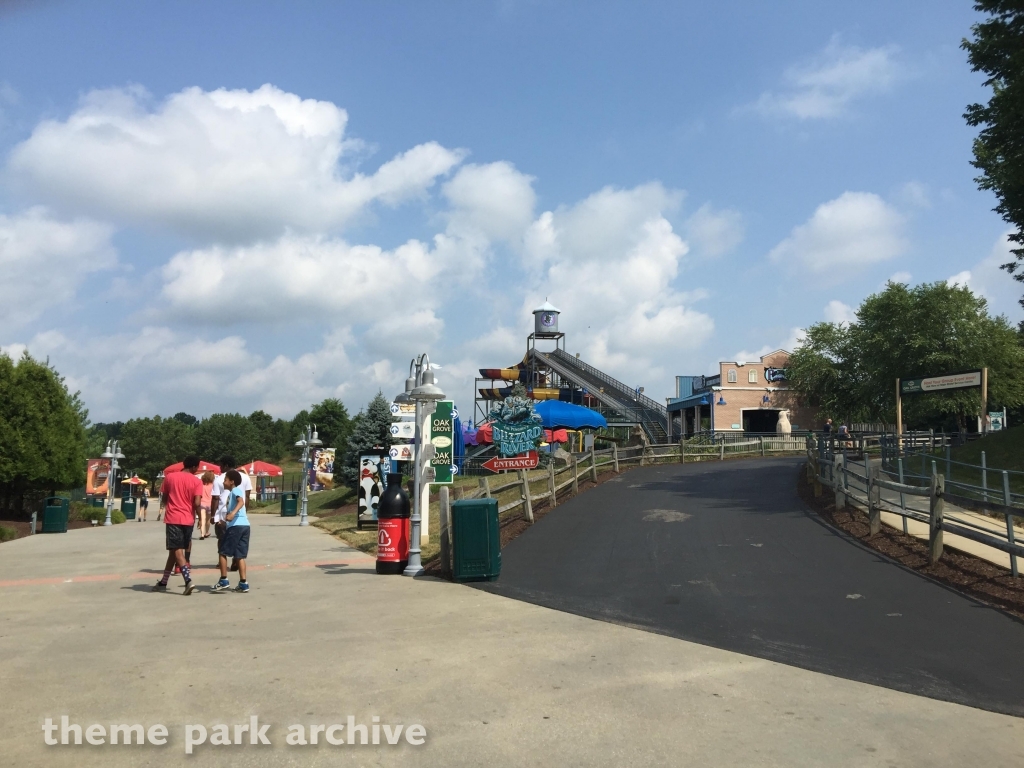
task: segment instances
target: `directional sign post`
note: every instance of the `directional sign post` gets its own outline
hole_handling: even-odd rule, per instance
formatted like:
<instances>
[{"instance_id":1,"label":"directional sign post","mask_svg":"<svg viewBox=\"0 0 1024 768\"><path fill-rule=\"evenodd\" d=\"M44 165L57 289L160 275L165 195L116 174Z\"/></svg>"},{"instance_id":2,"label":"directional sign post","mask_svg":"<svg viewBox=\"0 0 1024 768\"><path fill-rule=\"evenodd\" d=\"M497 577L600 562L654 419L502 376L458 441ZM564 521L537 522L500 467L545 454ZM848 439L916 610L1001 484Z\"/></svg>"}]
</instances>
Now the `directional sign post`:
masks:
<instances>
[{"instance_id":1,"label":"directional sign post","mask_svg":"<svg viewBox=\"0 0 1024 768\"><path fill-rule=\"evenodd\" d=\"M537 467L539 463L539 457L537 451L530 451L522 455L511 457L503 457L495 456L490 458L481 465L492 472L498 472L506 470L533 469Z\"/></svg>"},{"instance_id":2,"label":"directional sign post","mask_svg":"<svg viewBox=\"0 0 1024 768\"><path fill-rule=\"evenodd\" d=\"M438 402L433 415L430 419L429 442L434 448L434 454L430 459L430 466L435 470L435 477L430 483L437 484L452 484L454 460L454 429L455 411L453 401L442 400Z\"/></svg>"}]
</instances>

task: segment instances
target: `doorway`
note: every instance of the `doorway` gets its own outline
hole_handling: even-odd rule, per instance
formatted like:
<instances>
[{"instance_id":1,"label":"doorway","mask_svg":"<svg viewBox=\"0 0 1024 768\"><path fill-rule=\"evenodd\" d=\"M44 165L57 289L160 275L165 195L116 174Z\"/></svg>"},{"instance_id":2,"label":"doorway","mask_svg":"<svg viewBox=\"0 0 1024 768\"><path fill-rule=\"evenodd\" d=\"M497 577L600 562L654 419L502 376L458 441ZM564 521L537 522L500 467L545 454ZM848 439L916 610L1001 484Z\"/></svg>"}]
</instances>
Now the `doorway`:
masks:
<instances>
[{"instance_id":1,"label":"doorway","mask_svg":"<svg viewBox=\"0 0 1024 768\"><path fill-rule=\"evenodd\" d=\"M743 429L745 432L762 433L775 433L778 420L779 409L743 409L742 416Z\"/></svg>"}]
</instances>

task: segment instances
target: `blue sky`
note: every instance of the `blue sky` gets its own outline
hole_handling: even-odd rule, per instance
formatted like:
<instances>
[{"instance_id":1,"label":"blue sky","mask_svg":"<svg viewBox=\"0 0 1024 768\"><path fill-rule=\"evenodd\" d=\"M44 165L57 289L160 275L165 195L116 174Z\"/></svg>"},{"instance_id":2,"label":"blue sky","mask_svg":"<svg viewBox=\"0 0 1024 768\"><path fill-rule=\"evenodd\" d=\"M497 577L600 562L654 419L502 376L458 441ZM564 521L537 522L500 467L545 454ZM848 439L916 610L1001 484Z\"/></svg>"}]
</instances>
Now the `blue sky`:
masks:
<instances>
[{"instance_id":1,"label":"blue sky","mask_svg":"<svg viewBox=\"0 0 1024 768\"><path fill-rule=\"evenodd\" d=\"M674 374L710 372L716 362L794 346L801 328L823 319L840 320L887 280L965 282L1017 322L1020 286L997 268L1006 258L1005 225L991 210L995 200L974 185L964 107L987 96L958 46L976 18L969 2L581 3L507 0L503 2L387 3L7 3L0 10L0 348L50 358L101 421L155 413L267 410L284 417L326 396L341 396L355 411L380 387L389 395L401 388L411 356L425 350L442 366L438 381L461 402L469 403L474 369L512 364L522 356L532 308L546 297L562 310L569 350L658 398L671 395Z\"/></svg>"}]
</instances>

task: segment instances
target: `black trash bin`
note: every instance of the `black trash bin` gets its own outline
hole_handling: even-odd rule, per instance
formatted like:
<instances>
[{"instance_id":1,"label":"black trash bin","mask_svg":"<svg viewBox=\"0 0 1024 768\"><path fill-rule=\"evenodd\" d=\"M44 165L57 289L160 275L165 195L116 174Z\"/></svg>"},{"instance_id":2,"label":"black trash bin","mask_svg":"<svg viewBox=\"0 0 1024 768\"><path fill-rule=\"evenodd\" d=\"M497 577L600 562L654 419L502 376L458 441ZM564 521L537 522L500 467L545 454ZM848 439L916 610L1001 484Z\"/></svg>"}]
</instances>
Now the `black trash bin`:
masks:
<instances>
[{"instance_id":1,"label":"black trash bin","mask_svg":"<svg viewBox=\"0 0 1024 768\"><path fill-rule=\"evenodd\" d=\"M280 516L295 517L298 513L298 492L286 492L281 494L281 507Z\"/></svg>"},{"instance_id":2,"label":"black trash bin","mask_svg":"<svg viewBox=\"0 0 1024 768\"><path fill-rule=\"evenodd\" d=\"M499 577L501 568L500 540L498 518L498 503L496 499L457 500L451 506L453 561L453 579L460 582L473 581L493 581Z\"/></svg>"},{"instance_id":3,"label":"black trash bin","mask_svg":"<svg viewBox=\"0 0 1024 768\"><path fill-rule=\"evenodd\" d=\"M69 499L64 497L49 497L44 500L43 518L41 532L44 533L60 533L67 532L69 512Z\"/></svg>"}]
</instances>

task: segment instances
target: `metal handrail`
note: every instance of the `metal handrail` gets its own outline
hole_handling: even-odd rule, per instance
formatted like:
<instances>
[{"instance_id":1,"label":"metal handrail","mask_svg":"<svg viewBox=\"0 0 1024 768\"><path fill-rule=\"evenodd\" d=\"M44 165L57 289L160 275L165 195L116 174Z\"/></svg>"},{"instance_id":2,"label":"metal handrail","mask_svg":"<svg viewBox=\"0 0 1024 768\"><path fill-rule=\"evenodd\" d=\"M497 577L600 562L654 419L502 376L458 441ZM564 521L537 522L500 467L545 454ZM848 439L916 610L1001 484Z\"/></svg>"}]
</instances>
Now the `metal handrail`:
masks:
<instances>
[{"instance_id":1,"label":"metal handrail","mask_svg":"<svg viewBox=\"0 0 1024 768\"><path fill-rule=\"evenodd\" d=\"M560 349L556 349L549 355L557 357L561 361L577 368L617 389L619 393L633 398L635 402L641 403L643 407L652 410L667 423L667 409L651 398L643 394L636 393L635 389L611 377L583 361L571 355Z\"/></svg>"}]
</instances>

